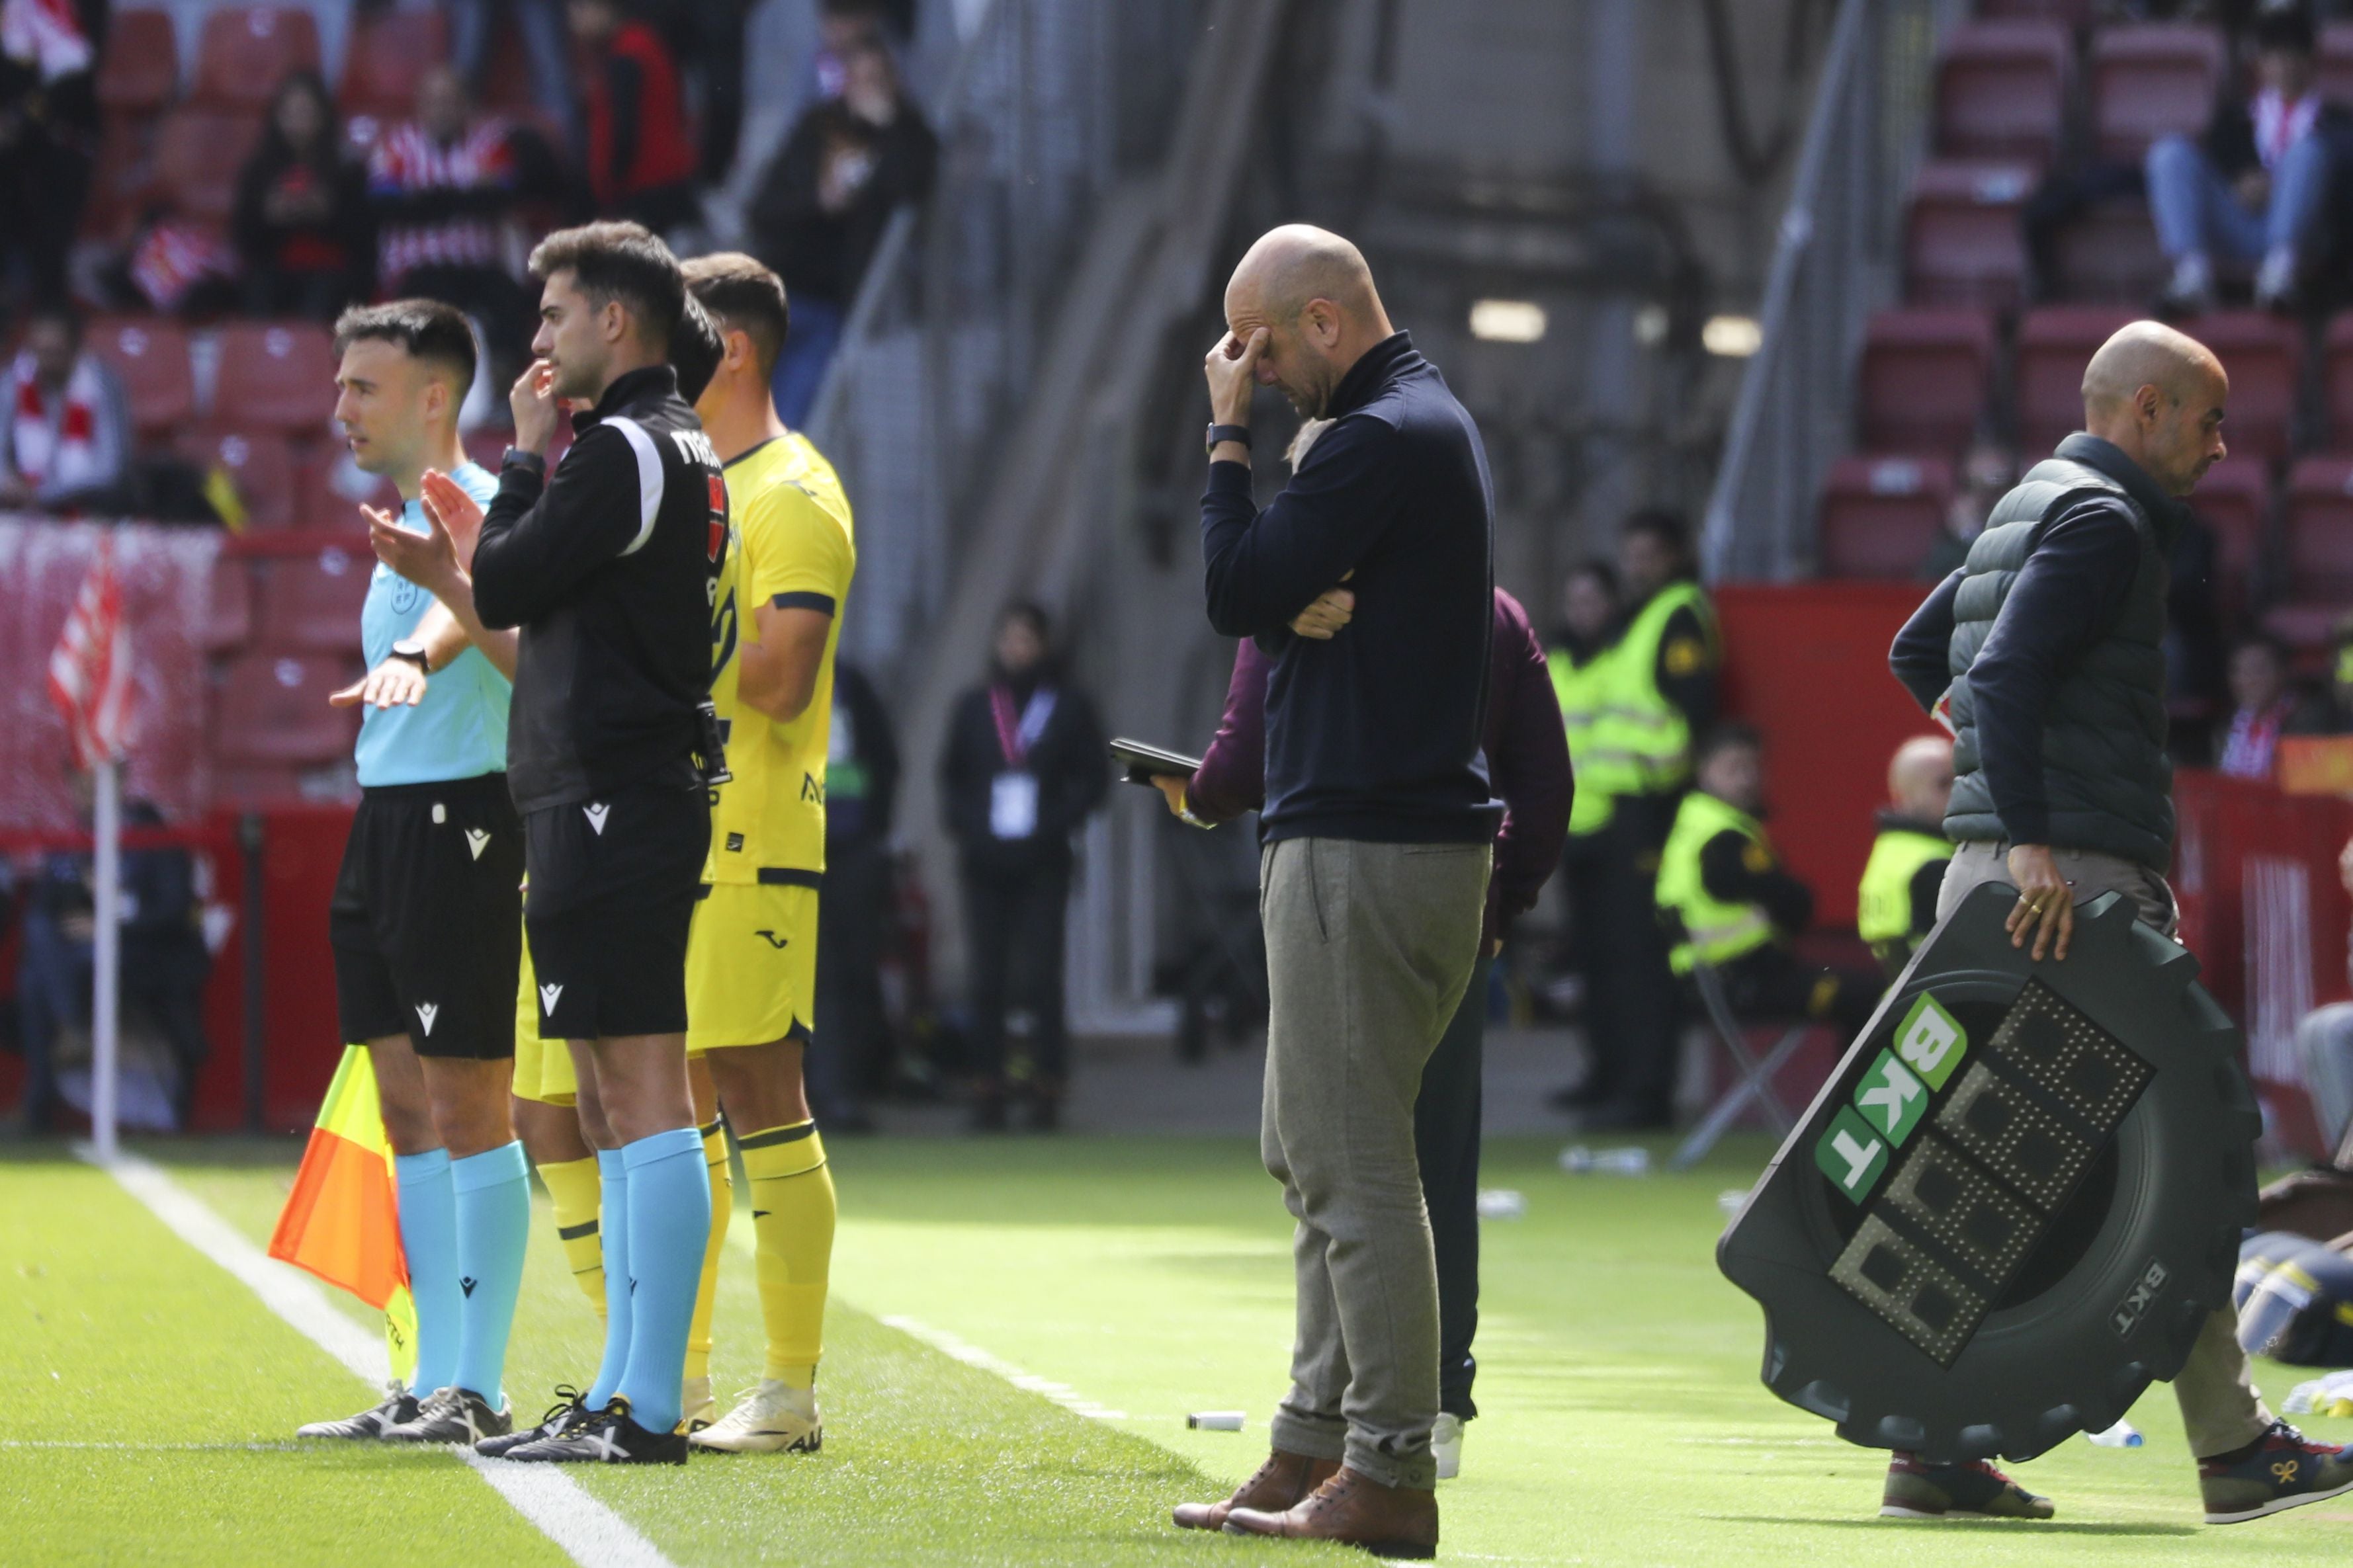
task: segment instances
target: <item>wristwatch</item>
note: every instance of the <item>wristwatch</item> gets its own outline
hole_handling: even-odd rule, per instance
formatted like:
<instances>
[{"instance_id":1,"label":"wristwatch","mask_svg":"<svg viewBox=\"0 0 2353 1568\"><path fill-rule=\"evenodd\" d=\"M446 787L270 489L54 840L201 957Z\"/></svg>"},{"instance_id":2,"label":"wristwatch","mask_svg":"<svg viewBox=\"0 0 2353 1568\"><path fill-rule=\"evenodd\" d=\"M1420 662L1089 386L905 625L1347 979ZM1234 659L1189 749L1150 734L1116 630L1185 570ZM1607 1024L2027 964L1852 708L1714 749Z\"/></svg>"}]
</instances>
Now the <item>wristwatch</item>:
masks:
<instances>
[{"instance_id":1,"label":"wristwatch","mask_svg":"<svg viewBox=\"0 0 2353 1568\"><path fill-rule=\"evenodd\" d=\"M1234 441L1248 449L1251 444L1250 429L1247 426L1212 423L1207 427L1205 450L1212 452L1220 442Z\"/></svg>"},{"instance_id":2,"label":"wristwatch","mask_svg":"<svg viewBox=\"0 0 2353 1568\"><path fill-rule=\"evenodd\" d=\"M421 641L412 638L406 638L394 642L388 657L412 662L421 673L431 674L428 650Z\"/></svg>"}]
</instances>

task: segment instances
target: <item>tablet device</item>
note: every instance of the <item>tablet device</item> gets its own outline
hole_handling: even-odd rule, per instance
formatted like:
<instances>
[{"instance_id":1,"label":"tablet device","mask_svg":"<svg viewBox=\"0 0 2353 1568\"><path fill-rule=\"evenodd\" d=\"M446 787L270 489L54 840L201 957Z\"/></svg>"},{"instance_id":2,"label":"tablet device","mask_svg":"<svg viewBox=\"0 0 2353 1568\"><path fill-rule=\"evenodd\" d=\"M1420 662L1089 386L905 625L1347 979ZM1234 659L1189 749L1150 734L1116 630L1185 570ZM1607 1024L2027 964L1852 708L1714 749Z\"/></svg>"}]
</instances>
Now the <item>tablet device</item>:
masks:
<instances>
[{"instance_id":1,"label":"tablet device","mask_svg":"<svg viewBox=\"0 0 2353 1568\"><path fill-rule=\"evenodd\" d=\"M1199 759L1187 756L1132 740L1115 739L1108 743L1113 758L1122 768L1124 782L1147 785L1157 776L1181 776L1189 778L1199 767Z\"/></svg>"}]
</instances>

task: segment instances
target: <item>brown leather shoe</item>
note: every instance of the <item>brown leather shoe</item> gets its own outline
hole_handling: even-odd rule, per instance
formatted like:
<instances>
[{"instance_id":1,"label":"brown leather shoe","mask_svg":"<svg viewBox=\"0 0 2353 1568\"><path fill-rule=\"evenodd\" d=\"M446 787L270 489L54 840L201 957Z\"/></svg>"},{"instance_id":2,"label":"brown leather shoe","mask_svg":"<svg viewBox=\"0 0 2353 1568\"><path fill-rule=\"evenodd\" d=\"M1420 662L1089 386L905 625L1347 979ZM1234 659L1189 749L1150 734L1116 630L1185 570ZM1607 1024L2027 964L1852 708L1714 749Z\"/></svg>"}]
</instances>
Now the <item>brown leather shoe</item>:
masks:
<instances>
[{"instance_id":1,"label":"brown leather shoe","mask_svg":"<svg viewBox=\"0 0 2353 1568\"><path fill-rule=\"evenodd\" d=\"M1228 1499L1213 1503L1185 1503L1173 1510L1173 1521L1179 1528L1220 1531L1233 1509L1249 1508L1278 1514L1295 1506L1340 1469L1340 1463L1275 1449L1257 1471Z\"/></svg>"},{"instance_id":2,"label":"brown leather shoe","mask_svg":"<svg viewBox=\"0 0 2353 1568\"><path fill-rule=\"evenodd\" d=\"M1332 1541L1366 1549L1381 1558L1419 1560L1434 1559L1439 1538L1439 1516L1434 1489L1386 1487L1345 1466L1309 1496L1283 1512L1238 1507L1229 1511L1223 1528L1227 1532Z\"/></svg>"}]
</instances>

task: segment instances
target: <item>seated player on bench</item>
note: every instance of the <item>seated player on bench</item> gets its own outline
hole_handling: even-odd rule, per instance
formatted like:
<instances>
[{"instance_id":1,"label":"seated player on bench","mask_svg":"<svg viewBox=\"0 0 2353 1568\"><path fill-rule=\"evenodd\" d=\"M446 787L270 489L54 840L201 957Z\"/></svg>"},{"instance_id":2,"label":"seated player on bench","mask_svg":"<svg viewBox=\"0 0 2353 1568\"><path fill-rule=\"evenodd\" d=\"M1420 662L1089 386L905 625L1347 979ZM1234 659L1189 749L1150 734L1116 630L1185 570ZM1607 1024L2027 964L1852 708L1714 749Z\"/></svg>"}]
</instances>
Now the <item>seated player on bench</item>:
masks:
<instances>
[{"instance_id":1,"label":"seated player on bench","mask_svg":"<svg viewBox=\"0 0 2353 1568\"><path fill-rule=\"evenodd\" d=\"M2233 1291L2239 1344L2251 1354L2263 1354L2288 1364L2332 1368L2353 1367L2353 1234L2324 1243L2293 1232L2274 1231L2253 1234L2242 1243Z\"/></svg>"}]
</instances>

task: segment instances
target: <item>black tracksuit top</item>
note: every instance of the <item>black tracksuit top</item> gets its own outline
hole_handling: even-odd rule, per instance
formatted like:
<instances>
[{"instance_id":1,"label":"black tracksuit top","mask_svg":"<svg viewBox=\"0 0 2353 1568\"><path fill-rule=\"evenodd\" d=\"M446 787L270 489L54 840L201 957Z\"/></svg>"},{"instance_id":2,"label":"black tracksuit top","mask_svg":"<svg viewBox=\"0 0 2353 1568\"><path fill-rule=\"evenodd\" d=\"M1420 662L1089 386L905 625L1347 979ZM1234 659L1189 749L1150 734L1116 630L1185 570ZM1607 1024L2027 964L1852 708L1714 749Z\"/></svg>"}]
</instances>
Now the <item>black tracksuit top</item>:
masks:
<instances>
[{"instance_id":1,"label":"black tracksuit top","mask_svg":"<svg viewBox=\"0 0 2353 1568\"><path fill-rule=\"evenodd\" d=\"M662 364L628 373L610 384L593 414L575 417L576 439L549 478L540 458L511 451L484 520L473 565L476 610L488 627L522 627L509 724L508 778L517 809L525 812L603 797L628 787L694 787L698 708L711 688L711 609L726 541L727 504L722 468L694 412L679 395L674 370Z\"/></svg>"}]
</instances>

